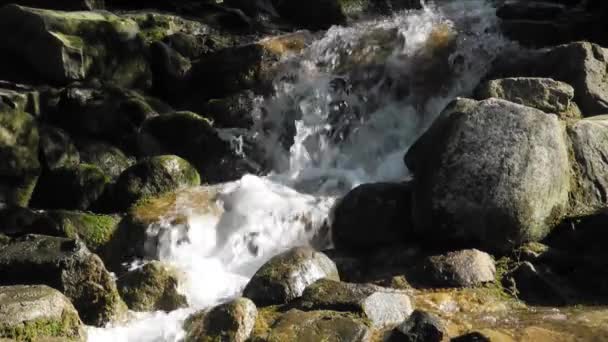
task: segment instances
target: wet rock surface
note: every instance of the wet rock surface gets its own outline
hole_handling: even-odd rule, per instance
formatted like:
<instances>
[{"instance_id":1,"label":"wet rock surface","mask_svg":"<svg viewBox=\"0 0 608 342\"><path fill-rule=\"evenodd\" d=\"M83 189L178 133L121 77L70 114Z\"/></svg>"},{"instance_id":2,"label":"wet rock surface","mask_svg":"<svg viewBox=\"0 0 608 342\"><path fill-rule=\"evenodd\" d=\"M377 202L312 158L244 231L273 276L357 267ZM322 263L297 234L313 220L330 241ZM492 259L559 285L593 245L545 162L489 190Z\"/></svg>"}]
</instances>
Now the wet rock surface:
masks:
<instances>
[{"instance_id":1,"label":"wet rock surface","mask_svg":"<svg viewBox=\"0 0 608 342\"><path fill-rule=\"evenodd\" d=\"M234 300L213 308L208 311L198 313L189 317L185 324L185 328L187 332L186 341L222 340L226 340L238 342L243 342L248 340L254 328L258 312L254 303L250 300L246 298L238 298Z\"/></svg>"}]
</instances>

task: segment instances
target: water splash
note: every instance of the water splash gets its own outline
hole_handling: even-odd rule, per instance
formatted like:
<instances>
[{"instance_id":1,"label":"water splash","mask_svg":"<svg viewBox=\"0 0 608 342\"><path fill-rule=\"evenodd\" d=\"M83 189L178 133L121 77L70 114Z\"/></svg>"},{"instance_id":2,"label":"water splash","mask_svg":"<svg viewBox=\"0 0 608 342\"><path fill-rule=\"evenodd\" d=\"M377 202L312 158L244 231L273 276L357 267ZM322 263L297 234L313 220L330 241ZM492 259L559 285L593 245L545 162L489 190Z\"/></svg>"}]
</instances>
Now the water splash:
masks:
<instances>
[{"instance_id":1,"label":"water splash","mask_svg":"<svg viewBox=\"0 0 608 342\"><path fill-rule=\"evenodd\" d=\"M334 27L300 54L284 60L274 84L275 96L257 101L259 105L254 112L255 125L252 134L263 147L275 170L266 177L246 176L238 181L216 186L197 189L178 197L173 211L160 223L150 227L148 249L151 256L174 265L185 274L182 290L189 300L190 308L169 313L140 314L126 326L89 329L89 341L177 341L183 338L182 322L190 313L238 295L246 283L261 264L282 250L296 245L311 244L319 249L329 246L327 218L336 198L363 182L402 180L410 176L402 160L403 154L452 98L471 93L496 57L508 44L497 32L495 10L484 1L470 0L427 5L423 10L398 13L391 17L358 23L350 27ZM175 224L175 217L187 217L185 223ZM198 193L199 202L192 202L192 192Z\"/></svg>"}]
</instances>

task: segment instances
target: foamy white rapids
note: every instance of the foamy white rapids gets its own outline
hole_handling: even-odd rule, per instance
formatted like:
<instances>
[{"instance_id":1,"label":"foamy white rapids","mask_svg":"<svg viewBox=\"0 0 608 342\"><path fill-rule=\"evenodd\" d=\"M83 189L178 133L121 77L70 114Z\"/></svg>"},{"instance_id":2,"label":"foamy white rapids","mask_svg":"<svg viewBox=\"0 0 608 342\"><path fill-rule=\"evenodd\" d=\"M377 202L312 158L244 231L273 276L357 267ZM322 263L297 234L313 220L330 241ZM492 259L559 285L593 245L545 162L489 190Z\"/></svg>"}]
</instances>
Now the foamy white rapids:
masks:
<instances>
[{"instance_id":1,"label":"foamy white rapids","mask_svg":"<svg viewBox=\"0 0 608 342\"><path fill-rule=\"evenodd\" d=\"M264 177L248 175L238 181L191 191L211 194L207 204L179 198L173 211L160 223L148 228L150 257L170 263L183 273L182 291L187 297L191 307L169 313L134 313L132 319L125 325L88 329L90 342L154 341L178 341L184 338L182 323L189 314L237 296L260 265L284 249L299 245L311 245L318 248L330 247L327 228L329 213L337 198L361 183L379 181L399 181L409 177L403 162L403 154L450 100L458 96L469 95L487 71L491 62L508 44L497 32L496 11L483 1L446 1L436 4L429 4L423 10L403 12L393 16L354 24L348 27L333 27L300 54L285 59L275 82L275 96L259 100L259 105L254 112L255 124L252 133L274 163L274 171ZM187 217L187 222L179 225L171 224L176 216Z\"/></svg>"}]
</instances>

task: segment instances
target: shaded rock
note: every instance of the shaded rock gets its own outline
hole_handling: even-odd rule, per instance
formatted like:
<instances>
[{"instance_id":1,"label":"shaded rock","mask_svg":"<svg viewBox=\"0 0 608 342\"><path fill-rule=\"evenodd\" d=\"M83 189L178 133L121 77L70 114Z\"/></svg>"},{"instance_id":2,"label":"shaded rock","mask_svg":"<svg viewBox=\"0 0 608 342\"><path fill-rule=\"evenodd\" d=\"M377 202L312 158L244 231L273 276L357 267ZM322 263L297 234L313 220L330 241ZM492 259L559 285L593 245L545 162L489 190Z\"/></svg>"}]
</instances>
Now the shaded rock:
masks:
<instances>
[{"instance_id":1,"label":"shaded rock","mask_svg":"<svg viewBox=\"0 0 608 342\"><path fill-rule=\"evenodd\" d=\"M175 33L166 37L163 41L165 43L183 56L192 60L200 58L203 54L214 52L224 48L230 47L236 43L235 39L230 36L224 36L220 34L189 34L182 32L175 32Z\"/></svg>"},{"instance_id":2,"label":"shaded rock","mask_svg":"<svg viewBox=\"0 0 608 342\"><path fill-rule=\"evenodd\" d=\"M49 121L68 130L76 138L80 136L89 139L98 139L110 142L121 147L131 147L136 133L145 119L154 116L169 108L151 99L147 98L135 91L115 87L93 88L85 88L77 86L73 86L64 89L60 94L58 104L54 113L49 114Z\"/></svg>"},{"instance_id":3,"label":"shaded rock","mask_svg":"<svg viewBox=\"0 0 608 342\"><path fill-rule=\"evenodd\" d=\"M42 174L37 185L32 198L32 206L37 208L52 209L63 209L86 210L92 207L100 199L111 179L100 169L96 166L87 164L80 164L75 167L64 167L49 171Z\"/></svg>"},{"instance_id":4,"label":"shaded rock","mask_svg":"<svg viewBox=\"0 0 608 342\"><path fill-rule=\"evenodd\" d=\"M238 298L227 303L217 306L206 312L205 311L193 315L188 318L184 325L187 335L185 339L186 342L203 341L226 341L243 342L248 340L254 328L258 312L254 303L250 300L246 298Z\"/></svg>"},{"instance_id":5,"label":"shaded rock","mask_svg":"<svg viewBox=\"0 0 608 342\"><path fill-rule=\"evenodd\" d=\"M50 126L42 126L40 129L40 149L42 162L43 162L46 169L51 170L65 167L67 168L74 167L80 163L80 155L69 135L64 131L62 129Z\"/></svg>"},{"instance_id":6,"label":"shaded rock","mask_svg":"<svg viewBox=\"0 0 608 342\"><path fill-rule=\"evenodd\" d=\"M165 265L160 262L153 261L140 268L127 273L123 275L117 280L118 290L124 300L130 309L136 311L154 311L161 310L169 312L187 306L187 302L186 297L178 292L178 275L176 271Z\"/></svg>"},{"instance_id":7,"label":"shaded rock","mask_svg":"<svg viewBox=\"0 0 608 342\"><path fill-rule=\"evenodd\" d=\"M83 10L81 11L104 10L104 0L68 0L52 1L52 2L41 0L0 0L0 7L10 4L16 4L22 6L40 8L60 10L74 11Z\"/></svg>"},{"instance_id":8,"label":"shaded rock","mask_svg":"<svg viewBox=\"0 0 608 342\"><path fill-rule=\"evenodd\" d=\"M580 118L581 114L576 104L572 101L574 96L574 89L569 85L565 83L551 79L537 78L507 78L503 79L493 80L482 85L477 91L477 96L479 99L498 98L541 110L548 113L554 113L559 115L563 118Z\"/></svg>"},{"instance_id":9,"label":"shaded rock","mask_svg":"<svg viewBox=\"0 0 608 342\"><path fill-rule=\"evenodd\" d=\"M175 154L187 160L195 166L199 173L203 183L216 183L239 179L246 173L259 173L260 166L246 158L236 152L236 146L233 147L231 141L214 129L209 121L191 112L175 112L177 113L151 118L145 122L138 137L138 145L143 155Z\"/></svg>"},{"instance_id":10,"label":"shaded rock","mask_svg":"<svg viewBox=\"0 0 608 342\"><path fill-rule=\"evenodd\" d=\"M18 285L16 286L0 286L0 340L5 338L18 341L36 341L57 340L74 342L79 341L86 341L86 332L75 308L66 297L56 290L46 286L40 285L30 286Z\"/></svg>"},{"instance_id":11,"label":"shaded rock","mask_svg":"<svg viewBox=\"0 0 608 342\"><path fill-rule=\"evenodd\" d=\"M399 325L392 333L388 341L401 342L442 342L447 335L446 329L443 323L435 316L425 311L415 310L406 321Z\"/></svg>"},{"instance_id":12,"label":"shaded rock","mask_svg":"<svg viewBox=\"0 0 608 342\"><path fill-rule=\"evenodd\" d=\"M576 186L572 193L571 210L574 216L583 216L597 213L605 209L608 205L608 116L603 115L595 117L584 119L569 127L568 132L571 139L574 152L575 161L574 165Z\"/></svg>"},{"instance_id":13,"label":"shaded rock","mask_svg":"<svg viewBox=\"0 0 608 342\"><path fill-rule=\"evenodd\" d=\"M57 289L69 298L77 309L84 323L101 327L109 322L119 319L124 315L126 307L117 292L115 282L105 268L103 262L80 242L70 239L38 235L28 235L21 237L0 241L0 273L4 275L0 280L0 284L4 285L27 284L43 284Z\"/></svg>"},{"instance_id":14,"label":"shaded rock","mask_svg":"<svg viewBox=\"0 0 608 342\"><path fill-rule=\"evenodd\" d=\"M145 49L142 38L138 35L139 27L134 21L122 18L108 12L66 12L36 9L14 5L8 5L0 9L0 49L5 53L11 54L24 62L24 73L33 72L39 82L43 81L64 85L70 82L88 79L94 77L110 81L125 87L135 86L148 87L150 76L149 68L145 58ZM25 40L29 44L22 44Z\"/></svg>"},{"instance_id":15,"label":"shaded rock","mask_svg":"<svg viewBox=\"0 0 608 342\"><path fill-rule=\"evenodd\" d=\"M39 133L36 122L31 115L20 110L18 103L13 102L10 98L0 96L0 160L3 160L0 164L0 202L22 206L27 206L29 202L40 172L40 165L38 157L39 139Z\"/></svg>"},{"instance_id":16,"label":"shaded rock","mask_svg":"<svg viewBox=\"0 0 608 342\"><path fill-rule=\"evenodd\" d=\"M273 342L286 341L317 341L340 342L355 342L372 341L372 330L360 319L356 318L349 314L329 311L318 311L304 312L296 309L292 309L280 317L269 332L265 340Z\"/></svg>"},{"instance_id":17,"label":"shaded rock","mask_svg":"<svg viewBox=\"0 0 608 342\"><path fill-rule=\"evenodd\" d=\"M275 9L281 17L298 26L314 30L328 29L331 25L340 25L346 23L346 17L341 6L341 2L334 0L316 0L305 3L297 1L279 0L272 0Z\"/></svg>"},{"instance_id":18,"label":"shaded rock","mask_svg":"<svg viewBox=\"0 0 608 342\"><path fill-rule=\"evenodd\" d=\"M119 176L113 189L115 201L115 207L123 209L127 209L132 205L138 201L148 197L158 195L182 188L200 185L200 177L197 171L185 160L179 157L170 155L164 155L144 159L126 170Z\"/></svg>"},{"instance_id":19,"label":"shaded rock","mask_svg":"<svg viewBox=\"0 0 608 342\"><path fill-rule=\"evenodd\" d=\"M514 270L505 276L505 287L509 289L520 299L528 303L535 305L562 305L567 304L569 300L567 292L567 287L548 267L541 265L535 265L529 262L523 262Z\"/></svg>"},{"instance_id":20,"label":"shaded rock","mask_svg":"<svg viewBox=\"0 0 608 342\"><path fill-rule=\"evenodd\" d=\"M195 101L188 103L183 107L198 113L204 113L204 117L209 118L215 127L226 128L230 127L249 128L253 125L253 119L252 112L254 109L254 96L253 92L247 90L222 98L206 100L202 103Z\"/></svg>"},{"instance_id":21,"label":"shaded rock","mask_svg":"<svg viewBox=\"0 0 608 342\"><path fill-rule=\"evenodd\" d=\"M527 242L542 240L566 214L570 184L570 169L565 131L556 116L547 115L541 111L502 100L492 99L479 102L465 99L458 99L446 108L432 126L412 147L406 155L406 164L415 176L413 196L414 229L422 235L434 241L464 241L490 250L505 249Z\"/></svg>"},{"instance_id":22,"label":"shaded rock","mask_svg":"<svg viewBox=\"0 0 608 342\"><path fill-rule=\"evenodd\" d=\"M41 109L41 92L38 90L29 86L21 84L17 84L0 80L0 97L4 103L12 103L13 108L26 112L36 117L40 115Z\"/></svg>"},{"instance_id":23,"label":"shaded rock","mask_svg":"<svg viewBox=\"0 0 608 342\"><path fill-rule=\"evenodd\" d=\"M411 228L411 185L407 183L402 184L396 183L377 183L361 185L349 192L336 206L333 213L332 232L333 242L337 248L356 249L373 249L383 245L397 244L405 241L407 233Z\"/></svg>"},{"instance_id":24,"label":"shaded rock","mask_svg":"<svg viewBox=\"0 0 608 342\"><path fill-rule=\"evenodd\" d=\"M397 325L407 319L412 312L413 308L409 297L406 293L393 290L372 285L347 283L326 279L321 279L306 288L302 295L301 301L302 307L308 310L322 310L345 311L354 312L369 320L374 327L389 327Z\"/></svg>"},{"instance_id":25,"label":"shaded rock","mask_svg":"<svg viewBox=\"0 0 608 342\"><path fill-rule=\"evenodd\" d=\"M153 86L154 91L163 98L173 102L182 95L184 91L188 90L187 78L189 70L192 66L190 60L186 58L163 42L156 42L151 45L150 49L152 70L154 75Z\"/></svg>"},{"instance_id":26,"label":"shaded rock","mask_svg":"<svg viewBox=\"0 0 608 342\"><path fill-rule=\"evenodd\" d=\"M439 255L428 257L425 264L425 272L428 272L429 279L436 287L469 287L476 286L495 281L496 270L494 260L489 254L475 249L446 253L446 255Z\"/></svg>"},{"instance_id":27,"label":"shaded rock","mask_svg":"<svg viewBox=\"0 0 608 342\"><path fill-rule=\"evenodd\" d=\"M81 162L94 165L98 167L109 177L114 180L125 170L134 164L135 162L134 158L126 156L120 149L112 145L99 141L88 140L77 142L77 144L80 154Z\"/></svg>"},{"instance_id":28,"label":"shaded rock","mask_svg":"<svg viewBox=\"0 0 608 342\"><path fill-rule=\"evenodd\" d=\"M339 281L339 276L336 266L325 254L316 251L308 247L297 247L276 256L272 258L258 270L244 289L243 296L251 299L258 305L266 305L287 303L301 296L307 286L322 278L327 278L333 280Z\"/></svg>"}]
</instances>

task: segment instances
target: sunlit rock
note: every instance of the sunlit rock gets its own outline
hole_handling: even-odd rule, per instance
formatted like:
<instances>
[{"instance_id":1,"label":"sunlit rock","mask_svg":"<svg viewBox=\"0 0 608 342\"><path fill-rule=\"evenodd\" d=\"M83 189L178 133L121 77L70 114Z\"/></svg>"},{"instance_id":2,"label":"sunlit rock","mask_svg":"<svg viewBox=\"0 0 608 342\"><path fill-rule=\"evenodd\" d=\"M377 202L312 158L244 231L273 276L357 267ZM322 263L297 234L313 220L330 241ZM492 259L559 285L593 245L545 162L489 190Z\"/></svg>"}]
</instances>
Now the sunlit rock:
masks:
<instances>
[{"instance_id":1,"label":"sunlit rock","mask_svg":"<svg viewBox=\"0 0 608 342\"><path fill-rule=\"evenodd\" d=\"M465 287L478 286L486 283L490 283L495 280L496 270L494 259L488 254L475 249L470 250L464 250L448 253L444 255L439 255L428 257L425 264L424 272L428 273L429 281L438 287Z\"/></svg>"},{"instance_id":2,"label":"sunlit rock","mask_svg":"<svg viewBox=\"0 0 608 342\"><path fill-rule=\"evenodd\" d=\"M40 285L29 286L25 285L18 285L14 286L0 286L0 340L8 339L10 341L58 341L81 342L86 341L86 332L76 310L70 301L58 291L46 286Z\"/></svg>"},{"instance_id":3,"label":"sunlit rock","mask_svg":"<svg viewBox=\"0 0 608 342\"><path fill-rule=\"evenodd\" d=\"M259 269L245 288L243 294L246 297L251 299L258 305L283 304L291 301L301 296L307 286L322 278L326 278L339 281L339 277L337 269L334 263L324 254L308 247L297 247L274 257L271 259Z\"/></svg>"},{"instance_id":4,"label":"sunlit rock","mask_svg":"<svg viewBox=\"0 0 608 342\"><path fill-rule=\"evenodd\" d=\"M187 332L185 342L210 341L225 341L244 342L248 340L254 328L258 312L256 306L250 299L244 298L237 298L237 299L215 307L207 311L200 312L189 317L184 325Z\"/></svg>"}]
</instances>

